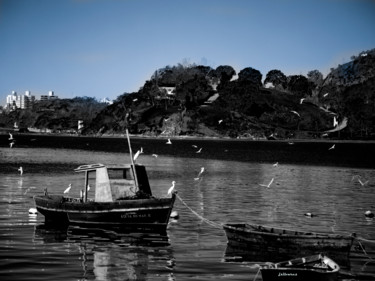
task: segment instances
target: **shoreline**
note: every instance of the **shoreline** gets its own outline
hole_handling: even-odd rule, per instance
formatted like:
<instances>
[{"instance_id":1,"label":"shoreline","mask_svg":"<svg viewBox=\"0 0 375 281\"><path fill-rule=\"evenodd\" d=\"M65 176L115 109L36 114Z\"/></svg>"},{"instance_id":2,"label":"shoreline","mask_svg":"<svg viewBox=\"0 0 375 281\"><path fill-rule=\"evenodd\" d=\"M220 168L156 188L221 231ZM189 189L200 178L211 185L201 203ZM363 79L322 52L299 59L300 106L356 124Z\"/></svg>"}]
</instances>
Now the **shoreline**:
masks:
<instances>
[{"instance_id":1,"label":"shoreline","mask_svg":"<svg viewBox=\"0 0 375 281\"><path fill-rule=\"evenodd\" d=\"M316 143L358 143L375 144L375 140L367 140L363 139L359 140L339 139L300 139L296 138L284 139L279 139L269 140L266 138L258 138L258 139L242 137L240 138L233 138L220 136L214 137L216 136L151 136L139 134L129 134L129 137L135 139L155 139L153 140L161 139L163 140L168 138L178 140L198 140L207 141L211 140L220 141L242 141L265 142L284 142L309 143L307 142ZM24 132L20 132L8 130L0 130L0 136L8 134L10 132L15 135L34 136L42 136L65 137L90 138L112 138L117 139L126 138L126 134L104 134L100 136L90 135L67 134L61 133L42 133Z\"/></svg>"}]
</instances>

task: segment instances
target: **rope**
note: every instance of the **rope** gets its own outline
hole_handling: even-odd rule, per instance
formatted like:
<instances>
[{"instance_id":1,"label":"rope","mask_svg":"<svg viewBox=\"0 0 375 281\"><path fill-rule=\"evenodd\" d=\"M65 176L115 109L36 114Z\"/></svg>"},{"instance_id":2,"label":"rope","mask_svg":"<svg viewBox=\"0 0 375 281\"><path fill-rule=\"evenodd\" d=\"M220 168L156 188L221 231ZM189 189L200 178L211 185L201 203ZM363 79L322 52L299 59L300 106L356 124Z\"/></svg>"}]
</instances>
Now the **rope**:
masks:
<instances>
[{"instance_id":1,"label":"rope","mask_svg":"<svg viewBox=\"0 0 375 281\"><path fill-rule=\"evenodd\" d=\"M212 226L218 228L222 229L222 224L217 223L209 220L200 215L186 204L181 197L177 194L176 195L176 196L181 202L186 207L195 215L203 221Z\"/></svg>"},{"instance_id":2,"label":"rope","mask_svg":"<svg viewBox=\"0 0 375 281\"><path fill-rule=\"evenodd\" d=\"M369 255L368 255L361 243L360 240L368 242L372 242L372 243L375 241L365 239L363 238L357 238L356 236L355 240L356 239L362 250L365 255L366 256L371 260L375 260Z\"/></svg>"}]
</instances>

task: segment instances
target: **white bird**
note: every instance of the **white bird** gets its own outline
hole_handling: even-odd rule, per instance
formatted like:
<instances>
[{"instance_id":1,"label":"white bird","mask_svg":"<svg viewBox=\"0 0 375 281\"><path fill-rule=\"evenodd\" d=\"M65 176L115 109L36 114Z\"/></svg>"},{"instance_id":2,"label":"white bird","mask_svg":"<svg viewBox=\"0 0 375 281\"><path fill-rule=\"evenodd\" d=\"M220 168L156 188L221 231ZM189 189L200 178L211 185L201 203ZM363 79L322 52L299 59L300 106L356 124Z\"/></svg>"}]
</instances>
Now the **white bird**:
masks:
<instances>
[{"instance_id":1,"label":"white bird","mask_svg":"<svg viewBox=\"0 0 375 281\"><path fill-rule=\"evenodd\" d=\"M152 154L153 157L157 158L159 156L156 154Z\"/></svg>"},{"instance_id":2,"label":"white bird","mask_svg":"<svg viewBox=\"0 0 375 281\"><path fill-rule=\"evenodd\" d=\"M9 137L10 135L9 140L13 140L13 135L10 133L9 132Z\"/></svg>"},{"instance_id":3,"label":"white bird","mask_svg":"<svg viewBox=\"0 0 375 281\"><path fill-rule=\"evenodd\" d=\"M177 211L172 211L170 215L170 217L174 219L178 219L179 217L179 215Z\"/></svg>"},{"instance_id":4,"label":"white bird","mask_svg":"<svg viewBox=\"0 0 375 281\"><path fill-rule=\"evenodd\" d=\"M312 217L316 215L313 214L308 212L308 213L303 214L307 217Z\"/></svg>"},{"instance_id":5,"label":"white bird","mask_svg":"<svg viewBox=\"0 0 375 281\"><path fill-rule=\"evenodd\" d=\"M172 144L171 140L168 138L168 142L167 140L166 144Z\"/></svg>"},{"instance_id":6,"label":"white bird","mask_svg":"<svg viewBox=\"0 0 375 281\"><path fill-rule=\"evenodd\" d=\"M192 145L193 148L197 148L197 145Z\"/></svg>"},{"instance_id":7,"label":"white bird","mask_svg":"<svg viewBox=\"0 0 375 281\"><path fill-rule=\"evenodd\" d=\"M369 210L365 212L365 216L371 218L375 217L374 216L374 214Z\"/></svg>"},{"instance_id":8,"label":"white bird","mask_svg":"<svg viewBox=\"0 0 375 281\"><path fill-rule=\"evenodd\" d=\"M201 153L202 149L201 147L198 151L195 152L197 153Z\"/></svg>"},{"instance_id":9,"label":"white bird","mask_svg":"<svg viewBox=\"0 0 375 281\"><path fill-rule=\"evenodd\" d=\"M273 167L277 167L279 163L277 162L273 164Z\"/></svg>"},{"instance_id":10,"label":"white bird","mask_svg":"<svg viewBox=\"0 0 375 281\"><path fill-rule=\"evenodd\" d=\"M135 98L134 97L133 102L135 102L139 99Z\"/></svg>"},{"instance_id":11,"label":"white bird","mask_svg":"<svg viewBox=\"0 0 375 281\"><path fill-rule=\"evenodd\" d=\"M329 95L329 93L327 93L322 96L325 97Z\"/></svg>"},{"instance_id":12,"label":"white bird","mask_svg":"<svg viewBox=\"0 0 375 281\"><path fill-rule=\"evenodd\" d=\"M64 194L69 192L72 186L73 185L69 184L68 188L64 190L63 194L64 192Z\"/></svg>"},{"instance_id":13,"label":"white bird","mask_svg":"<svg viewBox=\"0 0 375 281\"><path fill-rule=\"evenodd\" d=\"M87 191L91 190L90 189L90 185L87 185Z\"/></svg>"},{"instance_id":14,"label":"white bird","mask_svg":"<svg viewBox=\"0 0 375 281\"><path fill-rule=\"evenodd\" d=\"M335 144L333 144L328 150L336 149L335 148Z\"/></svg>"},{"instance_id":15,"label":"white bird","mask_svg":"<svg viewBox=\"0 0 375 281\"><path fill-rule=\"evenodd\" d=\"M272 180L266 185L264 184L258 184L261 186L269 188L273 182L274 180L274 178L270 179Z\"/></svg>"},{"instance_id":16,"label":"white bird","mask_svg":"<svg viewBox=\"0 0 375 281\"><path fill-rule=\"evenodd\" d=\"M18 170L20 173L20 175L23 175L23 169L21 165Z\"/></svg>"},{"instance_id":17,"label":"white bird","mask_svg":"<svg viewBox=\"0 0 375 281\"><path fill-rule=\"evenodd\" d=\"M335 115L333 121L333 125L334 127L338 126L338 123L336 119L336 117Z\"/></svg>"},{"instance_id":18,"label":"white bird","mask_svg":"<svg viewBox=\"0 0 375 281\"><path fill-rule=\"evenodd\" d=\"M305 99L306 98L301 98L300 100L300 104L302 104Z\"/></svg>"},{"instance_id":19,"label":"white bird","mask_svg":"<svg viewBox=\"0 0 375 281\"><path fill-rule=\"evenodd\" d=\"M201 169L199 173L196 178L193 179L198 180L199 180L200 177L203 173L205 169L204 167L201 167Z\"/></svg>"},{"instance_id":20,"label":"white bird","mask_svg":"<svg viewBox=\"0 0 375 281\"><path fill-rule=\"evenodd\" d=\"M168 190L168 195L171 194L175 187L175 181L172 181L172 185Z\"/></svg>"},{"instance_id":21,"label":"white bird","mask_svg":"<svg viewBox=\"0 0 375 281\"><path fill-rule=\"evenodd\" d=\"M362 186L366 185L368 182L368 180L364 182L361 181L359 177L358 180L358 181L361 185Z\"/></svg>"},{"instance_id":22,"label":"white bird","mask_svg":"<svg viewBox=\"0 0 375 281\"><path fill-rule=\"evenodd\" d=\"M13 148L14 143L15 144L13 140L10 144L10 148Z\"/></svg>"},{"instance_id":23,"label":"white bird","mask_svg":"<svg viewBox=\"0 0 375 281\"><path fill-rule=\"evenodd\" d=\"M30 215L37 215L37 209L35 208L30 208L28 212L29 212Z\"/></svg>"},{"instance_id":24,"label":"white bird","mask_svg":"<svg viewBox=\"0 0 375 281\"><path fill-rule=\"evenodd\" d=\"M139 149L134 156L133 159L133 161L137 161L136 160L139 156L141 153L141 152Z\"/></svg>"},{"instance_id":25,"label":"white bird","mask_svg":"<svg viewBox=\"0 0 375 281\"><path fill-rule=\"evenodd\" d=\"M297 112L293 110L291 111L289 112L291 112L298 116L299 118L300 116L301 115Z\"/></svg>"},{"instance_id":26,"label":"white bird","mask_svg":"<svg viewBox=\"0 0 375 281\"><path fill-rule=\"evenodd\" d=\"M224 120L220 120L219 119L218 124L221 124L223 121Z\"/></svg>"}]
</instances>

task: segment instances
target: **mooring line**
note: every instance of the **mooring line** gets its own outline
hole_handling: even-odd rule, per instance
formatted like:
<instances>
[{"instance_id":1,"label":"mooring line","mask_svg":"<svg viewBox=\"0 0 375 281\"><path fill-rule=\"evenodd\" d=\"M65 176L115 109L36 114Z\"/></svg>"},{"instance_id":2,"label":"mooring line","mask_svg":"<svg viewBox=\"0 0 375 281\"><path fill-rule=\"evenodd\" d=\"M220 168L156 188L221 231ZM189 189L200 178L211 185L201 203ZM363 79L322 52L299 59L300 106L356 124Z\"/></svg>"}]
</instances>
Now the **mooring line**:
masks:
<instances>
[{"instance_id":1,"label":"mooring line","mask_svg":"<svg viewBox=\"0 0 375 281\"><path fill-rule=\"evenodd\" d=\"M367 256L370 260L374 260L374 258L373 258L369 255L368 255L363 246L361 242L360 241L360 240L372 243L374 243L374 241L365 239L363 238L359 238L355 237L355 238L360 246L362 250L366 257Z\"/></svg>"},{"instance_id":2,"label":"mooring line","mask_svg":"<svg viewBox=\"0 0 375 281\"><path fill-rule=\"evenodd\" d=\"M200 215L186 204L182 198L177 194L176 195L176 196L181 202L186 207L195 215L203 221L212 226L218 228L222 229L222 224L217 223L209 220Z\"/></svg>"}]
</instances>

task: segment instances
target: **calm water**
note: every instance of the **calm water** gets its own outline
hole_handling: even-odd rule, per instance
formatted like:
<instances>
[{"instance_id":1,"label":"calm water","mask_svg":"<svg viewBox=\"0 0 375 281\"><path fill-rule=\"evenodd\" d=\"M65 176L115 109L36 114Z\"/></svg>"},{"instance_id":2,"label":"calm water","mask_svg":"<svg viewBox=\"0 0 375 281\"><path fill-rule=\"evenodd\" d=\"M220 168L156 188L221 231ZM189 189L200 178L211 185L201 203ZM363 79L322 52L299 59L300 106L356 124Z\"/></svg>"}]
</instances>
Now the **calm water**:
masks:
<instances>
[{"instance_id":1,"label":"calm water","mask_svg":"<svg viewBox=\"0 0 375 281\"><path fill-rule=\"evenodd\" d=\"M109 145L108 149L91 148L101 140L86 139L82 143L85 147L66 148L71 146L63 141L49 145L34 145L35 139L28 144L22 142L12 149L3 144L0 148L0 241L0 280L262 280L258 272L259 261L239 261L226 254L226 236L219 224L230 222L248 222L300 230L342 233L355 233L364 239L375 239L375 221L364 217L365 210L375 211L375 171L373 167L357 168L373 163L363 155L366 165L318 165L305 160L305 164L279 161L279 165L274 168L272 160L285 159L285 155L263 151L268 158L264 161L248 161L248 150L239 151L242 142L175 141L169 147L164 141L136 140L132 143L134 151L143 147L145 153L138 158L138 162L146 165L154 194L158 196L165 196L174 179L180 197L199 217L177 199L175 209L180 215L179 219L170 223L166 235L127 234L113 231L86 229L71 226L67 229L55 229L45 226L43 215L30 216L27 211L34 206L33 196L41 194L46 186L50 193L61 193L72 183L71 195L78 195L79 189L73 187L82 185L82 175L73 173L72 169L82 164L93 163L114 163L128 160L128 154L119 148L120 153L114 152L116 145ZM375 261L369 258L350 258L350 268L344 269L353 273L370 276L367 280L375 280ZM375 244L362 240L362 244L370 256L375 260ZM356 175L360 175L361 179L370 181L362 187L357 180L351 180ZM201 180L194 180L202 166L205 171ZM215 157L212 147L220 147L222 154ZM274 181L268 189L259 185L268 183L274 177ZM17 170L21 164L24 168L24 175L20 176ZM229 154L244 155L236 161ZM315 214L311 218L303 215L308 212ZM200 156L194 152L203 146ZM205 223L201 217L209 220L213 225ZM317 157L314 151L310 151L311 157ZM158 153L158 158L152 157L152 153ZM204 152L212 159L205 159ZM199 144L197 149L191 144Z\"/></svg>"}]
</instances>

